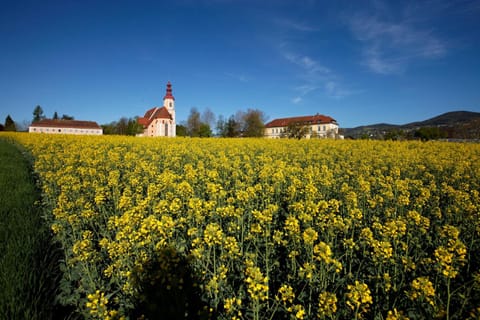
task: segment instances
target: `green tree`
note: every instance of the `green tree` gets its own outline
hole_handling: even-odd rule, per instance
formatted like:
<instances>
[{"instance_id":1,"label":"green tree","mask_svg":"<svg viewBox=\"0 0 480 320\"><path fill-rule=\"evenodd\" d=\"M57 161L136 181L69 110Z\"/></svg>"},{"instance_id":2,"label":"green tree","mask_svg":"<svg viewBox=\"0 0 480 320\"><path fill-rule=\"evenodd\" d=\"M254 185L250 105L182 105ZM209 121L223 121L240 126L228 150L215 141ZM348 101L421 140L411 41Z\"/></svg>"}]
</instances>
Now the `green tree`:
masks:
<instances>
[{"instance_id":1,"label":"green tree","mask_svg":"<svg viewBox=\"0 0 480 320\"><path fill-rule=\"evenodd\" d=\"M54 120L58 120L59 118L58 113L55 111L52 119Z\"/></svg>"},{"instance_id":2,"label":"green tree","mask_svg":"<svg viewBox=\"0 0 480 320\"><path fill-rule=\"evenodd\" d=\"M187 127L184 125L183 125L179 124L181 125L176 125L176 136L183 137L187 136Z\"/></svg>"},{"instance_id":3,"label":"green tree","mask_svg":"<svg viewBox=\"0 0 480 320\"><path fill-rule=\"evenodd\" d=\"M34 110L33 113L33 117L34 115L32 122L36 122L41 120L45 118L43 110L40 105L37 105Z\"/></svg>"},{"instance_id":4,"label":"green tree","mask_svg":"<svg viewBox=\"0 0 480 320\"><path fill-rule=\"evenodd\" d=\"M264 128L265 116L263 112L257 109L248 109L246 113L242 116L243 124L243 136L248 137L264 137Z\"/></svg>"},{"instance_id":5,"label":"green tree","mask_svg":"<svg viewBox=\"0 0 480 320\"><path fill-rule=\"evenodd\" d=\"M199 133L198 137L211 137L213 134L209 124L207 123L202 123L200 124Z\"/></svg>"},{"instance_id":6,"label":"green tree","mask_svg":"<svg viewBox=\"0 0 480 320\"><path fill-rule=\"evenodd\" d=\"M240 124L235 118L232 114L227 121L221 115L218 120L216 128L217 130L217 134L221 137L236 137L240 136L241 131Z\"/></svg>"},{"instance_id":7,"label":"green tree","mask_svg":"<svg viewBox=\"0 0 480 320\"><path fill-rule=\"evenodd\" d=\"M439 127L422 127L415 132L414 137L419 138L423 141L434 140L444 138L446 138L446 133L442 131Z\"/></svg>"},{"instance_id":8,"label":"green tree","mask_svg":"<svg viewBox=\"0 0 480 320\"><path fill-rule=\"evenodd\" d=\"M307 126L300 122L290 122L285 129L285 130L282 134L283 137L289 138L300 139L305 138L308 132L309 132L309 128Z\"/></svg>"},{"instance_id":9,"label":"green tree","mask_svg":"<svg viewBox=\"0 0 480 320\"><path fill-rule=\"evenodd\" d=\"M61 119L64 120L74 120L74 117L72 116L68 116L70 115L63 114Z\"/></svg>"},{"instance_id":10,"label":"green tree","mask_svg":"<svg viewBox=\"0 0 480 320\"><path fill-rule=\"evenodd\" d=\"M13 120L10 115L7 115L6 119L5 120L4 130L7 131L17 131L16 125L14 121Z\"/></svg>"},{"instance_id":11,"label":"green tree","mask_svg":"<svg viewBox=\"0 0 480 320\"><path fill-rule=\"evenodd\" d=\"M392 141L404 140L405 138L405 133L403 130L399 129L394 129L387 131L384 136L384 139L387 140L394 140Z\"/></svg>"},{"instance_id":12,"label":"green tree","mask_svg":"<svg viewBox=\"0 0 480 320\"><path fill-rule=\"evenodd\" d=\"M142 133L144 130L142 125L138 123L138 117L134 117L136 118L130 118L128 119L127 130L127 135L135 136L138 134Z\"/></svg>"}]
</instances>

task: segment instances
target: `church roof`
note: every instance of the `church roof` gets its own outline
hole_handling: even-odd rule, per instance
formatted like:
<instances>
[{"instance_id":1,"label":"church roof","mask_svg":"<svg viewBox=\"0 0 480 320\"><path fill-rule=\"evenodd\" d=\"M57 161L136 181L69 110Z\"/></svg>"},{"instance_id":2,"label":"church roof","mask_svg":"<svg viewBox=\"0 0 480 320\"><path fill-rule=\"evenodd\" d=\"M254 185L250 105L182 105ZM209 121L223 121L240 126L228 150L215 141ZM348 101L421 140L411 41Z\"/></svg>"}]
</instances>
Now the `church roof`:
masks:
<instances>
[{"instance_id":1,"label":"church roof","mask_svg":"<svg viewBox=\"0 0 480 320\"><path fill-rule=\"evenodd\" d=\"M150 125L153 120L158 119L165 119L172 120L173 118L165 106L161 107L155 107L150 109L145 113L144 117L139 117L138 119L138 123L146 127Z\"/></svg>"},{"instance_id":2,"label":"church roof","mask_svg":"<svg viewBox=\"0 0 480 320\"><path fill-rule=\"evenodd\" d=\"M102 129L96 122L92 121L69 120L53 119L42 119L31 124L30 127L48 127L63 128L86 129Z\"/></svg>"},{"instance_id":3,"label":"church roof","mask_svg":"<svg viewBox=\"0 0 480 320\"><path fill-rule=\"evenodd\" d=\"M284 118L275 119L269 122L265 126L266 128L279 127L285 127L292 123L300 123L305 125L314 124L320 124L335 123L336 125L336 120L328 116L318 114L311 116L304 116Z\"/></svg>"}]
</instances>

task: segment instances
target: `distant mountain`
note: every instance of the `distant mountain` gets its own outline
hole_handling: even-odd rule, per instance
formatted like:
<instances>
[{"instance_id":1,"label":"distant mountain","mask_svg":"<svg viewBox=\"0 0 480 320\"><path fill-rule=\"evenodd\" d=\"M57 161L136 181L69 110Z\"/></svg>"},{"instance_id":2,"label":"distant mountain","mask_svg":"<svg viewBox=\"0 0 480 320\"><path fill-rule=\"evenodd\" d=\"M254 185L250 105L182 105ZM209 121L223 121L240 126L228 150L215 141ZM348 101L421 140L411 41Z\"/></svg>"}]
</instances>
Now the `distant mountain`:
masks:
<instances>
[{"instance_id":1,"label":"distant mountain","mask_svg":"<svg viewBox=\"0 0 480 320\"><path fill-rule=\"evenodd\" d=\"M435 126L447 126L468 123L477 118L480 118L480 113L475 112L463 111L456 111L452 112L448 112L432 118L424 121L410 123L402 126L408 128L416 127Z\"/></svg>"},{"instance_id":2,"label":"distant mountain","mask_svg":"<svg viewBox=\"0 0 480 320\"><path fill-rule=\"evenodd\" d=\"M353 128L346 128L342 130L345 137L356 138L365 138L382 139L390 134L401 134L408 138L413 138L416 132L423 128L437 128L442 135L448 138L476 139L480 138L480 113L467 111L456 111L452 112L448 112L426 120L409 123L402 125L397 125L384 123L361 126Z\"/></svg>"}]
</instances>

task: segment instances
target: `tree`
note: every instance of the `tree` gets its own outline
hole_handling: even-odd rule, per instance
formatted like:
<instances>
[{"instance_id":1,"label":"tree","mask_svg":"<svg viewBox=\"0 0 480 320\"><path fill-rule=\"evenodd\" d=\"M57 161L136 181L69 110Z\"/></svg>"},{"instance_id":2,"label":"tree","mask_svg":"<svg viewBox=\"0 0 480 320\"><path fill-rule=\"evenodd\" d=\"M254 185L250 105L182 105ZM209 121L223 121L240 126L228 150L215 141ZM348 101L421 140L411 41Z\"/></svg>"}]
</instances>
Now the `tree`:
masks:
<instances>
[{"instance_id":1,"label":"tree","mask_svg":"<svg viewBox=\"0 0 480 320\"><path fill-rule=\"evenodd\" d=\"M225 127L225 137L239 137L241 134L241 123L236 120L234 116L231 116L228 120Z\"/></svg>"},{"instance_id":2,"label":"tree","mask_svg":"<svg viewBox=\"0 0 480 320\"><path fill-rule=\"evenodd\" d=\"M200 114L197 109L194 107L190 109L190 114L187 120L187 132L189 136L194 137L199 137L200 135L200 127L201 125Z\"/></svg>"},{"instance_id":3,"label":"tree","mask_svg":"<svg viewBox=\"0 0 480 320\"><path fill-rule=\"evenodd\" d=\"M74 120L74 117L72 116L68 116L70 115L63 114L61 119L64 120Z\"/></svg>"},{"instance_id":4,"label":"tree","mask_svg":"<svg viewBox=\"0 0 480 320\"><path fill-rule=\"evenodd\" d=\"M128 119L127 130L127 135L135 136L138 134L142 133L144 130L142 125L138 123L138 117L134 117L136 118L130 118Z\"/></svg>"},{"instance_id":5,"label":"tree","mask_svg":"<svg viewBox=\"0 0 480 320\"><path fill-rule=\"evenodd\" d=\"M308 132L309 132L309 128L307 126L300 122L290 122L285 129L285 130L282 134L283 137L299 139L305 138Z\"/></svg>"},{"instance_id":6,"label":"tree","mask_svg":"<svg viewBox=\"0 0 480 320\"><path fill-rule=\"evenodd\" d=\"M201 116L201 122L205 124L208 124L211 129L214 126L216 117L214 113L208 108L206 108L203 112Z\"/></svg>"},{"instance_id":7,"label":"tree","mask_svg":"<svg viewBox=\"0 0 480 320\"><path fill-rule=\"evenodd\" d=\"M414 137L419 138L423 141L434 140L444 138L446 138L446 134L438 127L423 127L419 129L414 133Z\"/></svg>"},{"instance_id":8,"label":"tree","mask_svg":"<svg viewBox=\"0 0 480 320\"><path fill-rule=\"evenodd\" d=\"M176 136L182 137L186 137L187 135L187 127L185 125L179 124L181 125L176 125Z\"/></svg>"},{"instance_id":9,"label":"tree","mask_svg":"<svg viewBox=\"0 0 480 320\"><path fill-rule=\"evenodd\" d=\"M7 131L17 131L17 129L15 123L11 117L12 116L8 115L7 116L5 120L4 130Z\"/></svg>"},{"instance_id":10,"label":"tree","mask_svg":"<svg viewBox=\"0 0 480 320\"><path fill-rule=\"evenodd\" d=\"M220 115L216 123L216 131L218 136L222 137L226 137L225 133L226 123L225 119L224 119L223 115Z\"/></svg>"},{"instance_id":11,"label":"tree","mask_svg":"<svg viewBox=\"0 0 480 320\"><path fill-rule=\"evenodd\" d=\"M257 109L253 110L254 109L248 109L246 113L245 112L242 118L243 122L242 132L243 130L243 136L248 137L264 137L264 128L265 116L263 112Z\"/></svg>"},{"instance_id":12,"label":"tree","mask_svg":"<svg viewBox=\"0 0 480 320\"><path fill-rule=\"evenodd\" d=\"M143 126L138 123L138 118L129 118L123 117L116 121L110 123L102 125L103 134L108 135L114 135L112 134L121 135L129 135L134 136L138 134L143 132Z\"/></svg>"},{"instance_id":13,"label":"tree","mask_svg":"<svg viewBox=\"0 0 480 320\"><path fill-rule=\"evenodd\" d=\"M387 131L384 136L385 141L386 140L390 140L394 141L403 140L405 139L405 133L403 130L399 129L394 129Z\"/></svg>"},{"instance_id":14,"label":"tree","mask_svg":"<svg viewBox=\"0 0 480 320\"><path fill-rule=\"evenodd\" d=\"M59 118L58 113L55 111L52 119L54 120L58 120Z\"/></svg>"},{"instance_id":15,"label":"tree","mask_svg":"<svg viewBox=\"0 0 480 320\"><path fill-rule=\"evenodd\" d=\"M213 134L209 124L205 123L201 123L200 126L198 134L199 137L211 137Z\"/></svg>"},{"instance_id":16,"label":"tree","mask_svg":"<svg viewBox=\"0 0 480 320\"><path fill-rule=\"evenodd\" d=\"M33 113L33 121L31 122L36 122L41 120L45 118L43 111L43 110L40 105L37 105L34 110Z\"/></svg>"}]
</instances>

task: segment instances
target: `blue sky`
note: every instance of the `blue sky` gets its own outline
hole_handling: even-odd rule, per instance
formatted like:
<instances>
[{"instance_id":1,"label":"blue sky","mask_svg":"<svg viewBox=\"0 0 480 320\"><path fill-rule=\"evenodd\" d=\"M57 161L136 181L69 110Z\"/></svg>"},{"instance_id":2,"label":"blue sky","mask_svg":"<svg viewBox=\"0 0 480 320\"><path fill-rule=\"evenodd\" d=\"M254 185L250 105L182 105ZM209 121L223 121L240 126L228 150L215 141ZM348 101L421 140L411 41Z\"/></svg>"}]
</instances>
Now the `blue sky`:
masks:
<instances>
[{"instance_id":1,"label":"blue sky","mask_svg":"<svg viewBox=\"0 0 480 320\"><path fill-rule=\"evenodd\" d=\"M102 124L124 117L142 116L146 110L154 106L161 106L167 81L171 81L176 102L177 121L186 120L192 106L202 111L208 108L216 115L228 116L249 108L262 110L269 119L320 113L334 117L342 128L384 122L399 124L430 118L444 112L459 110L480 111L480 1L455 0L399 1L232 0L116 1L65 0L59 1L21 1L2 1L0 13L0 123L9 114L18 123L31 121L35 105L41 105L47 117L52 117L54 112L71 115L80 120L92 120Z\"/></svg>"}]
</instances>

